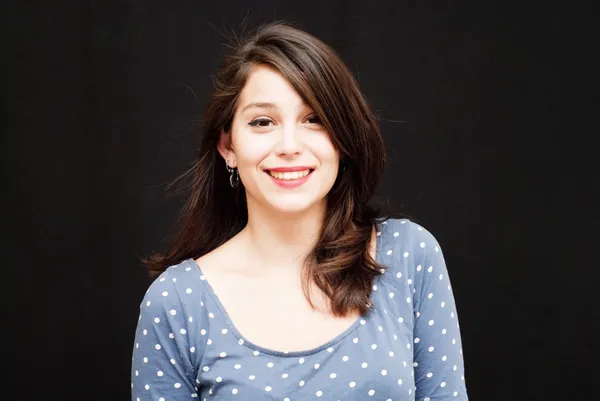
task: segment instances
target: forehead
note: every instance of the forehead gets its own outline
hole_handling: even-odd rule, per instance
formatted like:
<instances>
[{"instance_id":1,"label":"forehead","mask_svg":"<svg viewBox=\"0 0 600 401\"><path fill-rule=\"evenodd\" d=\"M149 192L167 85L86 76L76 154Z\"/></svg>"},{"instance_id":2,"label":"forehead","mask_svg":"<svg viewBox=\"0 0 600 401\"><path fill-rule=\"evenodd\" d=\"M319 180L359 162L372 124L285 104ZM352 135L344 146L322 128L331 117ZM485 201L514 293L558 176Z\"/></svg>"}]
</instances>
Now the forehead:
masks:
<instances>
[{"instance_id":1,"label":"forehead","mask_svg":"<svg viewBox=\"0 0 600 401\"><path fill-rule=\"evenodd\" d=\"M304 104L303 99L293 87L290 82L285 79L284 76L275 69L264 65L253 66L250 72L245 85L240 94L240 109L250 102L258 102L273 103L280 108L293 107L298 107Z\"/></svg>"}]
</instances>

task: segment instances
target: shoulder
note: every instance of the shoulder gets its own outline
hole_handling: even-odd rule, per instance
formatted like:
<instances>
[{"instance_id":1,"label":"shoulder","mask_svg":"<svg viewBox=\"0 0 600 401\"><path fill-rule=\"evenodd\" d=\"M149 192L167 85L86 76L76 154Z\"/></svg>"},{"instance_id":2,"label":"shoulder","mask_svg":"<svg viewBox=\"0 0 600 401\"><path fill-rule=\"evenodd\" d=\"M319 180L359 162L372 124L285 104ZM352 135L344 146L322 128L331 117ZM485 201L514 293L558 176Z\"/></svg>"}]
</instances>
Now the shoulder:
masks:
<instances>
[{"instance_id":1,"label":"shoulder","mask_svg":"<svg viewBox=\"0 0 600 401\"><path fill-rule=\"evenodd\" d=\"M382 244L387 245L394 245L395 248L401 248L408 252L412 250L422 254L430 250L439 251L439 244L437 238L427 229L421 225L409 219L388 219L378 224L378 235Z\"/></svg>"},{"instance_id":2,"label":"shoulder","mask_svg":"<svg viewBox=\"0 0 600 401\"><path fill-rule=\"evenodd\" d=\"M437 239L431 232L421 225L408 219L389 219L378 224L378 240L377 249L379 262L388 268L381 280L398 282L393 278L401 278L406 279L409 286L418 291L419 285L430 279L433 274L420 274L424 273L432 273L437 270L438 274L446 274L446 268L440 245Z\"/></svg>"},{"instance_id":3,"label":"shoulder","mask_svg":"<svg viewBox=\"0 0 600 401\"><path fill-rule=\"evenodd\" d=\"M206 346L206 337L202 337L202 331L209 328L209 317L204 306L206 295L199 268L195 268L195 262L190 259L177 264L170 266L157 277L149 286L140 305L140 312L136 332L136 343L134 353L134 362L143 376L155 377L156 370L151 374L146 372L148 367L155 368L160 371L166 371L166 367L176 365L174 372L181 368L186 377L193 377L193 372L197 372L202 360Z\"/></svg>"},{"instance_id":4,"label":"shoulder","mask_svg":"<svg viewBox=\"0 0 600 401\"><path fill-rule=\"evenodd\" d=\"M177 264L171 265L156 278L149 286L144 296L140 305L140 309L147 314L154 316L169 316L170 319L186 315L198 315L201 311L200 306L204 304L207 292L202 281L202 276L193 259L188 259Z\"/></svg>"}]
</instances>

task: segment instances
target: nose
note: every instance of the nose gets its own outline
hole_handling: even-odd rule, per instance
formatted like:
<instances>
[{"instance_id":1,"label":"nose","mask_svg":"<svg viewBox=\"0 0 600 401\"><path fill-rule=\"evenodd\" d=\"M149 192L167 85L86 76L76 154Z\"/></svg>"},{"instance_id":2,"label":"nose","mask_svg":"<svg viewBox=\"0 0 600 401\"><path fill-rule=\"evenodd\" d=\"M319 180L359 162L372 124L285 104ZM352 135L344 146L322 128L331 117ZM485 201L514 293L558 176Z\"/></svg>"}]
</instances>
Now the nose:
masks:
<instances>
[{"instance_id":1,"label":"nose","mask_svg":"<svg viewBox=\"0 0 600 401\"><path fill-rule=\"evenodd\" d=\"M280 156L287 155L293 155L302 153L303 145L300 136L300 129L294 125L289 125L284 127L280 130L280 134L275 148L275 152Z\"/></svg>"}]
</instances>

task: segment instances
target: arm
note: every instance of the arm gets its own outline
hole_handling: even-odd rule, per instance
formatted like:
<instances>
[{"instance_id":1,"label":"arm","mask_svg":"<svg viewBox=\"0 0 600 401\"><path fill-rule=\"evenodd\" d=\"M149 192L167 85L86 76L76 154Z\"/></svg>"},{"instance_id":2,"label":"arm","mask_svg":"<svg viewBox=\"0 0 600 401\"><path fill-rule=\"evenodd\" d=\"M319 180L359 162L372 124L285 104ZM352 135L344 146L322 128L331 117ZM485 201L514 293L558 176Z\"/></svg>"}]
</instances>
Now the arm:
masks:
<instances>
[{"instance_id":1,"label":"arm","mask_svg":"<svg viewBox=\"0 0 600 401\"><path fill-rule=\"evenodd\" d=\"M444 258L439 244L431 233L415 224L413 241L416 258L414 306L415 319L414 330L414 369L417 400L434 401L457 400L464 401L468 399L465 382L461 338L455 302Z\"/></svg>"},{"instance_id":2,"label":"arm","mask_svg":"<svg viewBox=\"0 0 600 401\"><path fill-rule=\"evenodd\" d=\"M190 342L188 333L189 329L176 287L167 270L151 284L140 306L140 315L135 334L131 374L132 386L132 401L165 401L190 400L197 396L195 385L194 358L198 355Z\"/></svg>"}]
</instances>

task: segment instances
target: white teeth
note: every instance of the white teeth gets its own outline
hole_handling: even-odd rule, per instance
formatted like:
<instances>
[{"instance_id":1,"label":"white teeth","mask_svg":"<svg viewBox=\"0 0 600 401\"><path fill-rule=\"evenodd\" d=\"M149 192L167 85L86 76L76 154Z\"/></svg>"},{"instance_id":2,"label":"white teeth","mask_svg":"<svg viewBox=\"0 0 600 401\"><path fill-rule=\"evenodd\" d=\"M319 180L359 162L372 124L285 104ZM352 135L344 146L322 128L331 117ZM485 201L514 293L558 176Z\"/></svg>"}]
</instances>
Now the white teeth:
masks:
<instances>
[{"instance_id":1,"label":"white teeth","mask_svg":"<svg viewBox=\"0 0 600 401\"><path fill-rule=\"evenodd\" d=\"M302 170L304 171L284 172L277 172L269 171L270 175L275 178L277 179L288 180L293 180L302 178L306 176L310 173L310 170Z\"/></svg>"}]
</instances>

